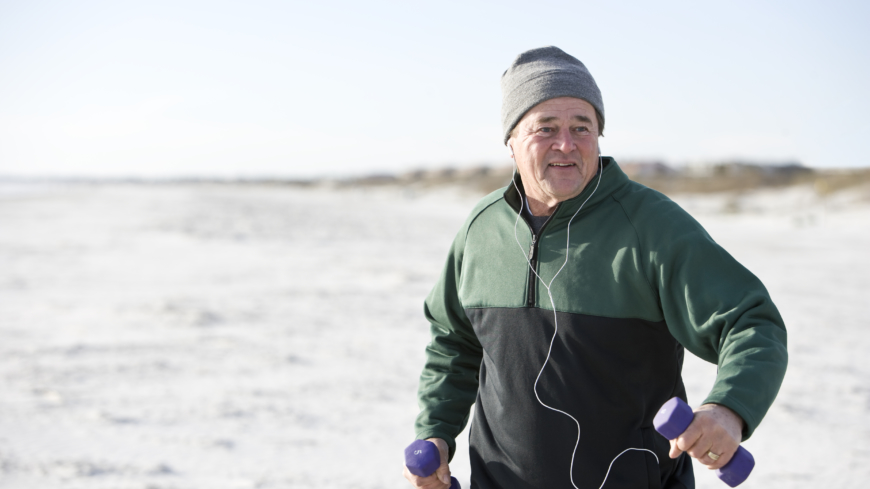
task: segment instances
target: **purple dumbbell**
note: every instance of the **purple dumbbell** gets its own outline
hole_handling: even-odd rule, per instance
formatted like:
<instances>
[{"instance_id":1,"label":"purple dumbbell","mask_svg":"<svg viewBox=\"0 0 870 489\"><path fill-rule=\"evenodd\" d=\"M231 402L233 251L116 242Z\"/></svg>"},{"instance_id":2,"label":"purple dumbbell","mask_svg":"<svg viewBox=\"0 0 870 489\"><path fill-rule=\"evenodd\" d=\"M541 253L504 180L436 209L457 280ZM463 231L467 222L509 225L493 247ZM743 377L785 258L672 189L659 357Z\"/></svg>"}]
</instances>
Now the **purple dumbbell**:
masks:
<instances>
[{"instance_id":1,"label":"purple dumbbell","mask_svg":"<svg viewBox=\"0 0 870 489\"><path fill-rule=\"evenodd\" d=\"M693 420L694 414L691 408L680 398L674 397L661 406L653 421L655 427L658 432L670 440L675 439L681 435ZM716 474L720 479L731 487L735 487L745 481L754 467L755 463L753 456L740 445L729 462L721 468L716 470Z\"/></svg>"},{"instance_id":2,"label":"purple dumbbell","mask_svg":"<svg viewBox=\"0 0 870 489\"><path fill-rule=\"evenodd\" d=\"M437 469L441 463L439 450L434 443L424 440L416 440L405 449L405 464L411 473L420 477L427 477L433 474ZM460 489L460 484L455 478L451 477L451 482L450 489Z\"/></svg>"}]
</instances>

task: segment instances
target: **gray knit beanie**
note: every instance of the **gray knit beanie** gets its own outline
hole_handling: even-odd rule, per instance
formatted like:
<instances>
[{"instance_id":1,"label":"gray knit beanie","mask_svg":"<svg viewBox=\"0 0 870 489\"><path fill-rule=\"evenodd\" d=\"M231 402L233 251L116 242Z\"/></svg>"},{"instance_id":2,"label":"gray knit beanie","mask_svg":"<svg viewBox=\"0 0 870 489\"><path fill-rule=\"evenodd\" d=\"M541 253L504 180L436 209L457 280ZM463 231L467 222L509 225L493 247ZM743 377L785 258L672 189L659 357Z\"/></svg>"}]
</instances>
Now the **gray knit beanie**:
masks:
<instances>
[{"instance_id":1,"label":"gray knit beanie","mask_svg":"<svg viewBox=\"0 0 870 489\"><path fill-rule=\"evenodd\" d=\"M502 105L502 120L505 145L510 137L510 133L527 111L543 101L560 97L575 97L589 102L598 112L603 123L604 117L604 108L600 91L591 75L582 62L554 46L549 46L530 50L520 54L502 76L501 83L503 100Z\"/></svg>"}]
</instances>

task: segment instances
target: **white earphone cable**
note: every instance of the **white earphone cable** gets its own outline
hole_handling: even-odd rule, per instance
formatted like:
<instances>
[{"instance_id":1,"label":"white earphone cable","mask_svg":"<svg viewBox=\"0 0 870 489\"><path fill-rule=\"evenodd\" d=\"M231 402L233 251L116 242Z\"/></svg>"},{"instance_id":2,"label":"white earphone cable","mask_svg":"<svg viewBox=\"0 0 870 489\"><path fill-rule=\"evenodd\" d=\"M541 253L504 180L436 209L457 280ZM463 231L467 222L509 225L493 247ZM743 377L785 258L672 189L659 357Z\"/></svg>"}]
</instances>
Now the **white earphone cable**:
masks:
<instances>
[{"instance_id":1,"label":"white earphone cable","mask_svg":"<svg viewBox=\"0 0 870 489\"><path fill-rule=\"evenodd\" d=\"M577 425L577 439L572 454L569 475L572 484L575 489L579 489L573 479L573 468L577 450L581 436L581 427L579 421L567 412L545 404L540 398L537 392L537 385L550 358L553 346L558 333L558 316L551 290L551 285L566 266L569 258L570 246L570 226L574 219L597 190L601 182L603 167L601 156L599 155L599 161L598 180L594 189L569 220L566 231L567 237L565 261L548 283L538 274L531 262L531 251L527 254L519 240L517 232L522 209L518 212L514 232L516 241L531 271L546 289L554 314L554 332L550 342L546 358L538 374L533 387L534 394L539 403L546 408L569 417ZM658 464L659 460L655 453L645 448L628 448L619 454L612 460L600 489L604 486L612 466L616 459L626 452L634 450L639 451L646 451L654 455ZM516 184L515 178L511 180L521 199L523 195Z\"/></svg>"}]
</instances>

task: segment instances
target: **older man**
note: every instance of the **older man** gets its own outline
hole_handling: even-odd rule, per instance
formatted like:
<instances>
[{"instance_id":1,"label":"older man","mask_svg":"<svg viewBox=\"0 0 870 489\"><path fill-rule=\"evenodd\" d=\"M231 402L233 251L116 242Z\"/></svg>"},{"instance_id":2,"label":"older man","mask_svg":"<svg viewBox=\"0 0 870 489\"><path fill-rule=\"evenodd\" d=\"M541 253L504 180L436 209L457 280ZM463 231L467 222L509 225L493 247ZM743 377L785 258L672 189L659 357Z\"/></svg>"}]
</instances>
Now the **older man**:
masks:
<instances>
[{"instance_id":1,"label":"older man","mask_svg":"<svg viewBox=\"0 0 870 489\"><path fill-rule=\"evenodd\" d=\"M426 479L404 472L416 488L445 488L449 482L449 460L474 403L474 420L470 433L471 485L477 488L598 488L613 463L605 488L694 488L690 456L712 469L727 464L741 441L752 434L776 396L787 366L786 335L784 323L761 282L722 249L686 212L663 195L629 180L612 158L599 156L598 138L604 127L604 107L599 89L583 63L557 48L545 47L520 54L502 77L504 140L517 164L513 183L481 200L457 235L440 279L424 304L433 335L419 387L420 414L416 423L417 438L433 440L442 452L442 466ZM673 395L686 399L681 374L684 348L719 367L714 387L684 434L674 444L655 432L651 422L659 407Z\"/></svg>"}]
</instances>

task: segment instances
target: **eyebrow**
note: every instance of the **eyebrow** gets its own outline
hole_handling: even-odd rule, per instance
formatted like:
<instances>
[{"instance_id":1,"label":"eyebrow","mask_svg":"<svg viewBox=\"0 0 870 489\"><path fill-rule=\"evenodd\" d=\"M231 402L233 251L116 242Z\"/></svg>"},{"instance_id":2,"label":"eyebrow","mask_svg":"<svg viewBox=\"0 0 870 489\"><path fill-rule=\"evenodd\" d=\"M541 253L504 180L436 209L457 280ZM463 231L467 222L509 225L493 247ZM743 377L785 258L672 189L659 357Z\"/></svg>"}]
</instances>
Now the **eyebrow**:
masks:
<instances>
[{"instance_id":1,"label":"eyebrow","mask_svg":"<svg viewBox=\"0 0 870 489\"><path fill-rule=\"evenodd\" d=\"M575 115L572 119L579 121L588 123L592 123L591 119L585 116L581 115ZM543 117L536 120L536 122L541 123L546 123L551 122L559 118L552 116L550 117Z\"/></svg>"}]
</instances>

